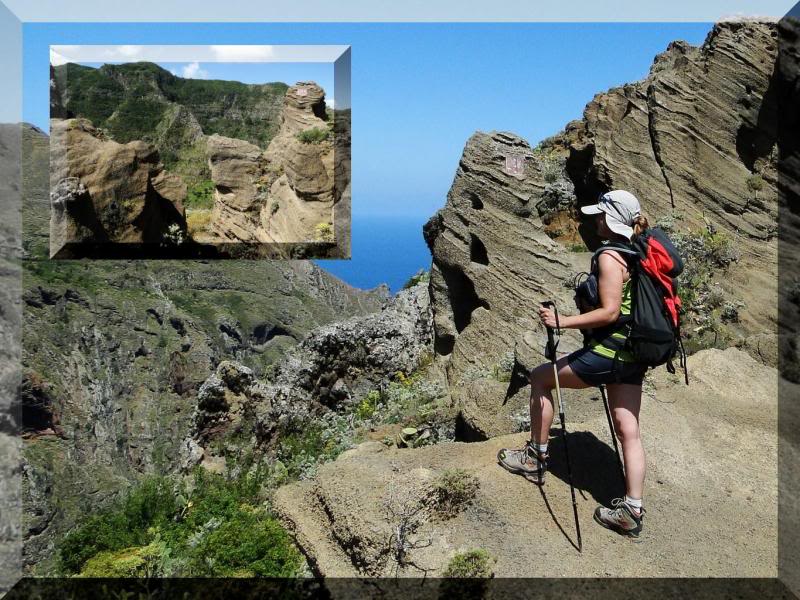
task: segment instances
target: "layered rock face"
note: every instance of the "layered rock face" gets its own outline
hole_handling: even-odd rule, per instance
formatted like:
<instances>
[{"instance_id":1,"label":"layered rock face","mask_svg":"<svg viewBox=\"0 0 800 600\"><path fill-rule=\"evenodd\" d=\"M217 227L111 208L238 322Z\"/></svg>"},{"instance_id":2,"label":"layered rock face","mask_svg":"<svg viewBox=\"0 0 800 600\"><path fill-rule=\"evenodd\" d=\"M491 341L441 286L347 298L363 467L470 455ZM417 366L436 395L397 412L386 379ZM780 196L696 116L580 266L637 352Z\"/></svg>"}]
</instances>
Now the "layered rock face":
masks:
<instances>
[{"instance_id":1,"label":"layered rock face","mask_svg":"<svg viewBox=\"0 0 800 600\"><path fill-rule=\"evenodd\" d=\"M51 121L51 150L50 183L51 189L50 254L54 257L71 256L72 246L89 243L158 244L167 242L171 233L179 234L185 232L186 226L182 201L186 195L186 187L180 178L165 171L154 146L141 141L122 144L107 139L85 119L55 120Z\"/></svg>"},{"instance_id":2,"label":"layered rock face","mask_svg":"<svg viewBox=\"0 0 800 600\"><path fill-rule=\"evenodd\" d=\"M214 135L208 138L208 154L212 180L215 184L215 194L212 221L213 232L223 240L249 242L258 241L258 224L263 194L259 195L259 183L263 175L265 163L261 156L261 150L256 146L245 141Z\"/></svg>"},{"instance_id":3,"label":"layered rock face","mask_svg":"<svg viewBox=\"0 0 800 600\"><path fill-rule=\"evenodd\" d=\"M220 136L212 136L208 141L209 164L216 189L211 231L223 241L271 243L333 241L333 206L342 194L334 184L334 144L329 138L332 124L327 119L323 89L311 82L300 82L287 91L279 131L263 154L253 145ZM304 142L297 137L309 136Z\"/></svg>"},{"instance_id":4,"label":"layered rock face","mask_svg":"<svg viewBox=\"0 0 800 600\"><path fill-rule=\"evenodd\" d=\"M729 297L744 304L738 325L744 347L756 348L764 340L748 345L748 339L774 330L777 317L777 246L776 103L773 74L777 55L777 28L773 22L717 23L700 49L677 41L656 58L648 78L598 95L586 106L583 120L569 123L563 132L533 149L521 138L507 133L475 133L467 142L445 207L426 224L425 235L433 256L431 284L437 355L446 362L450 379L470 433L484 438L512 427L511 412L528 404L519 395L503 407L504 392L514 393L515 387L484 378L465 377L476 370L489 370L509 356L516 356L518 365L528 369L540 361L545 336L535 311L542 300L554 299L561 310L573 312L571 277L589 267L589 254L576 253L551 238L568 242L571 238L563 230L577 225L577 206L595 202L599 193L614 189L628 189L639 197L651 224L663 222L673 231L708 230L725 233L742 257L722 284ZM589 226L578 229L588 247L598 244ZM558 349L566 352L579 344L573 336ZM491 422L496 415L503 415L503 423ZM774 335L764 343L775 347ZM753 190L756 175L761 185Z\"/></svg>"},{"instance_id":5,"label":"layered rock face","mask_svg":"<svg viewBox=\"0 0 800 600\"><path fill-rule=\"evenodd\" d=\"M647 215L655 219L681 212L684 224L703 225L703 214L721 228L737 231L748 238L767 240L776 236L777 205L773 188L755 200L746 179L757 172L774 186L776 181L776 102L773 79L777 55L777 28L775 23L733 22L716 25L700 48L676 41L654 60L649 76L642 81L616 88L595 97L585 109L583 122L571 128L569 172L575 181L580 204L593 203L598 193L608 189L627 188L641 200Z\"/></svg>"}]
</instances>

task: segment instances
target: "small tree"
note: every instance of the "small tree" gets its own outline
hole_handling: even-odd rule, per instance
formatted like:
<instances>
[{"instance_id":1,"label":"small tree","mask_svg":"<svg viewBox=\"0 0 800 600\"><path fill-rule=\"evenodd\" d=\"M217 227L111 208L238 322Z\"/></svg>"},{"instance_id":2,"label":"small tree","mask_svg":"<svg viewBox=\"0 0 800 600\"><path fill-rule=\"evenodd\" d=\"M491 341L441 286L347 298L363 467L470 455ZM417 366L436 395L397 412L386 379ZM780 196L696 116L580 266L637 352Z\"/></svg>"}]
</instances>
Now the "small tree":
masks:
<instances>
[{"instance_id":1,"label":"small tree","mask_svg":"<svg viewBox=\"0 0 800 600\"><path fill-rule=\"evenodd\" d=\"M754 174L747 178L746 183L749 191L754 195L754 198L757 202L759 192L763 189L765 182L763 178L758 174Z\"/></svg>"}]
</instances>

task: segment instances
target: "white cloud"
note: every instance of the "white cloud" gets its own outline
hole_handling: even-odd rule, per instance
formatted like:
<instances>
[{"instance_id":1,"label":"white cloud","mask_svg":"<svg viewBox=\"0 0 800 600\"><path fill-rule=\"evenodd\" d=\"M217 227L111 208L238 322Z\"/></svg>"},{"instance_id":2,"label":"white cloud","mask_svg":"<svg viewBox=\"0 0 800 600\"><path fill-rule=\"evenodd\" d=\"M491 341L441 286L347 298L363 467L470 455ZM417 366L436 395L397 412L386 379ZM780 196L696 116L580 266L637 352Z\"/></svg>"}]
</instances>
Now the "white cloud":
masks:
<instances>
[{"instance_id":1,"label":"white cloud","mask_svg":"<svg viewBox=\"0 0 800 600\"><path fill-rule=\"evenodd\" d=\"M273 47L268 45L212 45L210 48L217 61L224 62L246 62L251 61L256 62L268 60L273 56Z\"/></svg>"},{"instance_id":2,"label":"white cloud","mask_svg":"<svg viewBox=\"0 0 800 600\"><path fill-rule=\"evenodd\" d=\"M118 49L119 54L126 57L139 57L142 52L141 46L131 45L120 45Z\"/></svg>"},{"instance_id":3,"label":"white cloud","mask_svg":"<svg viewBox=\"0 0 800 600\"><path fill-rule=\"evenodd\" d=\"M774 16L744 13L745 12L738 12L724 15L718 20L721 22L745 22L749 21L770 22L776 22L780 19Z\"/></svg>"},{"instance_id":4,"label":"white cloud","mask_svg":"<svg viewBox=\"0 0 800 600\"><path fill-rule=\"evenodd\" d=\"M198 62L193 62L188 64L183 67L182 72L184 78L199 79L207 79L209 74L206 70L201 69Z\"/></svg>"},{"instance_id":5,"label":"white cloud","mask_svg":"<svg viewBox=\"0 0 800 600\"><path fill-rule=\"evenodd\" d=\"M106 60L116 62L131 62L147 60L144 47L136 45L121 45L117 46L109 46L105 47L103 53Z\"/></svg>"},{"instance_id":6,"label":"white cloud","mask_svg":"<svg viewBox=\"0 0 800 600\"><path fill-rule=\"evenodd\" d=\"M333 97L326 97L325 100L326 105L330 107L330 108L334 108L335 104L335 102Z\"/></svg>"},{"instance_id":7,"label":"white cloud","mask_svg":"<svg viewBox=\"0 0 800 600\"><path fill-rule=\"evenodd\" d=\"M137 61L190 63L235 62L333 62L346 50L348 46L305 45L226 45L194 46L172 45L54 45L50 48L68 62L130 62Z\"/></svg>"}]
</instances>

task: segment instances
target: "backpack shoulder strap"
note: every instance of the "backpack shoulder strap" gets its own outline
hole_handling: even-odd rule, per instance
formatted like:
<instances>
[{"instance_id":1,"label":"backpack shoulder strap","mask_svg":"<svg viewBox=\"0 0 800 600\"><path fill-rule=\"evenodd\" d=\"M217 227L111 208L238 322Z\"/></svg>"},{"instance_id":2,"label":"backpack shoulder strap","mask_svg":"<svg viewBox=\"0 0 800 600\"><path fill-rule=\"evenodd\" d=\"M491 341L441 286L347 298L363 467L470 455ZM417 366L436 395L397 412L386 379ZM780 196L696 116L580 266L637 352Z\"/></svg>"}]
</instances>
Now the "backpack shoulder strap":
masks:
<instances>
[{"instance_id":1,"label":"backpack shoulder strap","mask_svg":"<svg viewBox=\"0 0 800 600\"><path fill-rule=\"evenodd\" d=\"M637 263L639 258L641 258L641 254L630 245L626 245L622 243L610 242L603 245L594 252L591 259L591 265L590 269L592 273L597 273L597 271L599 256L604 252L611 250L619 252L625 259L628 267L632 270L632 263Z\"/></svg>"}]
</instances>

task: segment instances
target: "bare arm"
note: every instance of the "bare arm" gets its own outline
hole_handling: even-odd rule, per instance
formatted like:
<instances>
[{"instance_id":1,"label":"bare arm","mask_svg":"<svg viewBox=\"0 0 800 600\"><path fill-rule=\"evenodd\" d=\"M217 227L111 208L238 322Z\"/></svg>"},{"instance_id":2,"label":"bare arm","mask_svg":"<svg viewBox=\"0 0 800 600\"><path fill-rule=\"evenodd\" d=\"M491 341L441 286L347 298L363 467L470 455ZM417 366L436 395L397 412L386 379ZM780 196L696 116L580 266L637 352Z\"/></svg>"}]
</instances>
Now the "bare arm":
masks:
<instances>
[{"instance_id":1,"label":"bare arm","mask_svg":"<svg viewBox=\"0 0 800 600\"><path fill-rule=\"evenodd\" d=\"M598 261L599 268L598 289L600 300L600 307L582 314L571 316L560 316L559 323L561 328L592 329L606 326L616 321L620 313L622 290L626 268L623 259L615 252L607 251L600 254ZM539 308L540 316L545 324L551 327L555 327L555 320L551 309Z\"/></svg>"}]
</instances>

